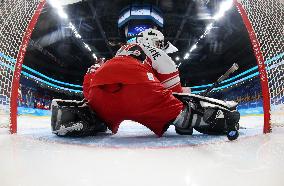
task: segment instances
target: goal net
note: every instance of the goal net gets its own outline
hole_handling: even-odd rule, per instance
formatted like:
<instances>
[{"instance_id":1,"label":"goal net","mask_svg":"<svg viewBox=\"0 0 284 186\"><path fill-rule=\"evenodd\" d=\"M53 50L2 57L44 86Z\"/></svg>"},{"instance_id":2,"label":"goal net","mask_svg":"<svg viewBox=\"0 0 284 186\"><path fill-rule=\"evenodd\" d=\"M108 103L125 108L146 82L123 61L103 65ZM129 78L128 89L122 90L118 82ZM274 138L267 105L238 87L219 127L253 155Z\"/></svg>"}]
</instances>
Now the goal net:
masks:
<instances>
[{"instance_id":1,"label":"goal net","mask_svg":"<svg viewBox=\"0 0 284 186\"><path fill-rule=\"evenodd\" d=\"M278 126L284 126L284 60L284 4L283 0L234 0L234 4L237 8L243 19L249 34L256 59L257 59L262 87L262 92L264 104L264 132L269 132L271 127ZM0 91L0 127L10 127L12 133L16 132L17 106L17 100L21 67L30 36L42 8L45 2L44 0L0 0Z\"/></svg>"}]
</instances>

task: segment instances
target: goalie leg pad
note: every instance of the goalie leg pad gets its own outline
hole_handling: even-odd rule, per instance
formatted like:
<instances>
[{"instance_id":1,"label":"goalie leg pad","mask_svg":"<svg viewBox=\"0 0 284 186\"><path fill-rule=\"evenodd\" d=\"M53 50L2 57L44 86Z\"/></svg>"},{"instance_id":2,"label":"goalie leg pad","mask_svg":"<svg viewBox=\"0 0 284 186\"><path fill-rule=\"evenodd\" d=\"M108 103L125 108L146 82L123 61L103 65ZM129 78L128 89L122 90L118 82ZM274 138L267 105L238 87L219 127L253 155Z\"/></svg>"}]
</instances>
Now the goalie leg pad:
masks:
<instances>
[{"instance_id":1,"label":"goalie leg pad","mask_svg":"<svg viewBox=\"0 0 284 186\"><path fill-rule=\"evenodd\" d=\"M184 107L180 114L177 117L173 123L175 126L175 130L177 134L182 135L192 135L193 131L193 128L191 124L191 122L194 112L193 114L193 109L191 107L191 103L189 102L184 102Z\"/></svg>"},{"instance_id":2,"label":"goalie leg pad","mask_svg":"<svg viewBox=\"0 0 284 186\"><path fill-rule=\"evenodd\" d=\"M204 114L200 122L197 122L194 127L195 130L204 134L215 135L221 135L225 134L230 130L234 130L232 129L238 130L239 128L239 122L240 116L239 112L235 111L229 111L221 110L217 108L206 108L204 112Z\"/></svg>"},{"instance_id":3,"label":"goalie leg pad","mask_svg":"<svg viewBox=\"0 0 284 186\"><path fill-rule=\"evenodd\" d=\"M194 129L200 132L205 134L216 135L221 135L226 134L231 131L239 130L239 123L240 115L238 111L236 111L237 103L232 101L224 101L193 94L179 94L177 93L173 95L178 99L183 102L191 102L192 104L191 115L189 120Z\"/></svg>"},{"instance_id":4,"label":"goalie leg pad","mask_svg":"<svg viewBox=\"0 0 284 186\"><path fill-rule=\"evenodd\" d=\"M231 111L233 112L228 112L225 114L226 124L228 129L234 129L239 130L239 126L240 114L238 111Z\"/></svg>"},{"instance_id":5,"label":"goalie leg pad","mask_svg":"<svg viewBox=\"0 0 284 186\"><path fill-rule=\"evenodd\" d=\"M88 106L78 107L64 106L63 107L61 103L61 106L57 105L53 105L52 108L51 124L52 130L53 133L59 136L70 136L75 137L95 135L98 132L104 132L108 129L107 128L105 124L101 119L97 117L96 113L92 112L89 108Z\"/></svg>"},{"instance_id":6,"label":"goalie leg pad","mask_svg":"<svg viewBox=\"0 0 284 186\"><path fill-rule=\"evenodd\" d=\"M204 134L217 135L225 134L225 130L224 132L225 126L225 119L224 112L220 110L212 108L208 108L204 110L204 114L203 117L201 116L200 115L201 119L199 120L200 121L195 123L194 129Z\"/></svg>"}]
</instances>

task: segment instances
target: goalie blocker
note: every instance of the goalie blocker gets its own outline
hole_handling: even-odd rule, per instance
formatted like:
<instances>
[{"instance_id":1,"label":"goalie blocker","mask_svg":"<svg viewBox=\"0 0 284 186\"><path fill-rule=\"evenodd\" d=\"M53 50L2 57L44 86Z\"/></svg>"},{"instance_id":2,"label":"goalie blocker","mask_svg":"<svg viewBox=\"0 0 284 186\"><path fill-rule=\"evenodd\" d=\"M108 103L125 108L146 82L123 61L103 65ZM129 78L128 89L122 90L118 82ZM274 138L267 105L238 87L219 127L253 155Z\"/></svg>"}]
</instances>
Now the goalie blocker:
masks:
<instances>
[{"instance_id":1,"label":"goalie blocker","mask_svg":"<svg viewBox=\"0 0 284 186\"><path fill-rule=\"evenodd\" d=\"M107 127L103 121L97 116L95 112L91 111L85 101L66 100L54 99L52 101L51 110L52 114L51 119L51 123L52 133L53 133L59 136L65 136L78 137L95 135L99 132L105 132L107 129Z\"/></svg>"}]
</instances>

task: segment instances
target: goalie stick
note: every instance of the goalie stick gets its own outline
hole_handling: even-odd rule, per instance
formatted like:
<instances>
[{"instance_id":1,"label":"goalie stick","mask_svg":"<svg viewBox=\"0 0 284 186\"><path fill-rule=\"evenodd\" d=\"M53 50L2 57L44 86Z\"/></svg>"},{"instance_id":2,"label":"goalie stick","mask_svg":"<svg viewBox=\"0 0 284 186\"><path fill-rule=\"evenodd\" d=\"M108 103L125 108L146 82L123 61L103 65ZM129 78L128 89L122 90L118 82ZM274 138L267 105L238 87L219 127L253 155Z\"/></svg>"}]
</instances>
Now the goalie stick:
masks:
<instances>
[{"instance_id":1,"label":"goalie stick","mask_svg":"<svg viewBox=\"0 0 284 186\"><path fill-rule=\"evenodd\" d=\"M214 82L212 86L207 89L206 90L202 95L203 96L207 96L209 92L210 92L224 80L228 78L230 74L231 74L237 70L238 70L239 67L237 63L234 63L231 68L226 71L226 73L219 77L217 81L215 83Z\"/></svg>"}]
</instances>

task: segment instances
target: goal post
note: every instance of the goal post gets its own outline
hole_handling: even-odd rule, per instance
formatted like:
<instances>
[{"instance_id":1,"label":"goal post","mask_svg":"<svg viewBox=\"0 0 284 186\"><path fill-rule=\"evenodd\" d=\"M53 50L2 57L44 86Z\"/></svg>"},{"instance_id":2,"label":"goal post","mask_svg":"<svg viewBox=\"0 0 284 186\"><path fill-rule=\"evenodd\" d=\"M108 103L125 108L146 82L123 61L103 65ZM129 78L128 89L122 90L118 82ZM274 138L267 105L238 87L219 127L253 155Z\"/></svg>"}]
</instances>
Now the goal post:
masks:
<instances>
[{"instance_id":1,"label":"goal post","mask_svg":"<svg viewBox=\"0 0 284 186\"><path fill-rule=\"evenodd\" d=\"M10 111L11 125L10 130L12 134L17 132L17 110L18 104L17 106L18 94L19 84L21 73L22 66L24 59L24 58L32 33L33 30L40 14L43 7L45 3L45 0L41 0L43 1L40 1L35 11L31 16L32 16L30 21L24 34L19 50L17 57L17 60L15 65L12 83L11 97L10 100Z\"/></svg>"},{"instance_id":2,"label":"goal post","mask_svg":"<svg viewBox=\"0 0 284 186\"><path fill-rule=\"evenodd\" d=\"M259 71L259 76L261 83L262 94L263 100L264 121L263 133L267 133L271 131L270 120L270 100L268 83L268 79L266 70L264 62L264 58L262 54L259 42L255 33L252 25L247 15L245 10L242 5L240 0L234 0L234 2L242 18L246 28L248 32L252 47L257 63Z\"/></svg>"},{"instance_id":3,"label":"goal post","mask_svg":"<svg viewBox=\"0 0 284 186\"><path fill-rule=\"evenodd\" d=\"M23 0L12 1L8 0L0 1L0 56L1 54L0 63L0 73L1 77L0 81L1 85L0 94L0 114L1 118L0 127L9 127L11 133L17 133L17 104L19 84L22 66L26 50L33 30L42 9L45 3L45 0L33 0L29 1Z\"/></svg>"},{"instance_id":4,"label":"goal post","mask_svg":"<svg viewBox=\"0 0 284 186\"><path fill-rule=\"evenodd\" d=\"M248 32L252 47L257 63L259 71L259 76L261 84L263 102L264 118L264 123L263 132L267 133L272 131L273 127L284 126L284 78L284 65L283 61L284 47L284 1L280 0L234 0L234 3L238 10L242 18Z\"/></svg>"}]
</instances>

